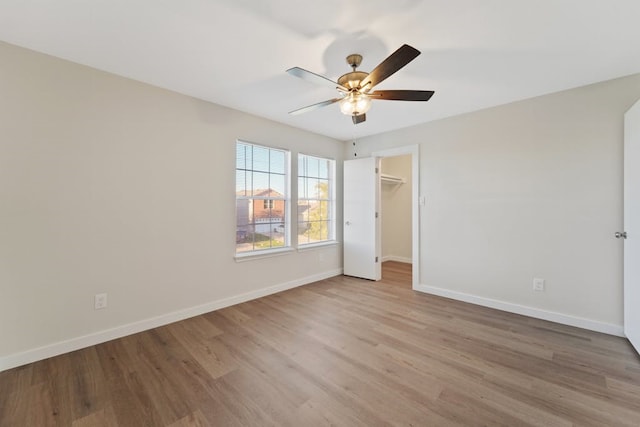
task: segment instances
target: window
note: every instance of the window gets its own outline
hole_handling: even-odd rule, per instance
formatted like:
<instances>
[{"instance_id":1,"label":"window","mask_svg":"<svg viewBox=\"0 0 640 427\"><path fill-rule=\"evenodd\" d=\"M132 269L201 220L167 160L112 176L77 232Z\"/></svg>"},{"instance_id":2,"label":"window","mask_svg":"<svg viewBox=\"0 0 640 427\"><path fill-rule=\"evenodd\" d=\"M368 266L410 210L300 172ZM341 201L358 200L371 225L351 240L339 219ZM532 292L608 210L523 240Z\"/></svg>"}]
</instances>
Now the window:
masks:
<instances>
[{"instance_id":1,"label":"window","mask_svg":"<svg viewBox=\"0 0 640 427\"><path fill-rule=\"evenodd\" d=\"M288 183L289 155L287 151L262 146L240 141L236 143L236 253L246 253L254 251L265 250L289 246L289 206Z\"/></svg>"},{"instance_id":2,"label":"window","mask_svg":"<svg viewBox=\"0 0 640 427\"><path fill-rule=\"evenodd\" d=\"M304 245L334 240L335 231L334 212L335 207L334 186L334 177L335 161L322 158L299 154L298 159L298 245Z\"/></svg>"}]
</instances>

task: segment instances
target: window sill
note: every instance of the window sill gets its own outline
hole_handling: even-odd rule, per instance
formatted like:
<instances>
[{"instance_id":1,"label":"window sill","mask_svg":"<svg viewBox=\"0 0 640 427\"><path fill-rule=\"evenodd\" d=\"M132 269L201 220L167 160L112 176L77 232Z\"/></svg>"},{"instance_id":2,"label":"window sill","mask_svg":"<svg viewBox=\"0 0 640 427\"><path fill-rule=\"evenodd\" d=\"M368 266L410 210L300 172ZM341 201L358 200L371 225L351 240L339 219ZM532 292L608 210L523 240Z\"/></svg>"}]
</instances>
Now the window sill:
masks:
<instances>
[{"instance_id":1,"label":"window sill","mask_svg":"<svg viewBox=\"0 0 640 427\"><path fill-rule=\"evenodd\" d=\"M334 240L330 240L332 241L327 241L323 242L307 244L303 245L299 245L297 249L298 252L303 252L311 250L319 249L339 245L339 242Z\"/></svg>"},{"instance_id":2,"label":"window sill","mask_svg":"<svg viewBox=\"0 0 640 427\"><path fill-rule=\"evenodd\" d=\"M242 262L259 259L274 257L294 252L294 248L288 247L287 248L275 249L259 251L247 253L236 254L234 258L236 262Z\"/></svg>"}]
</instances>

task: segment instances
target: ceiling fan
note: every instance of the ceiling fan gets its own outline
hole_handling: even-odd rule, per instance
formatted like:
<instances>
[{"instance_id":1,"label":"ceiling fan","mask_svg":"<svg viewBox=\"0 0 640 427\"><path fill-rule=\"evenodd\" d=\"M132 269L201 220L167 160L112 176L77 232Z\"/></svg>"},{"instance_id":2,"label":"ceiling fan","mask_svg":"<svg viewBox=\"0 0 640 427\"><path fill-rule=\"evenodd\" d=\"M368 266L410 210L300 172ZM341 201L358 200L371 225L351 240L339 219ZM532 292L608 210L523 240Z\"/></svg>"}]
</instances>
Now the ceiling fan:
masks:
<instances>
[{"instance_id":1,"label":"ceiling fan","mask_svg":"<svg viewBox=\"0 0 640 427\"><path fill-rule=\"evenodd\" d=\"M362 56L358 54L352 54L346 57L347 62L354 70L341 76L336 82L328 78L298 67L294 67L287 70L290 75L298 77L307 81L332 87L338 90L339 97L311 105L289 112L289 114L296 115L310 111L339 102L341 111L344 115L350 115L354 124L363 123L366 119L366 112L371 108L371 100L429 101L435 91L403 90L371 90L377 85L405 66L419 55L421 52L405 43L369 73L355 70L361 64Z\"/></svg>"}]
</instances>

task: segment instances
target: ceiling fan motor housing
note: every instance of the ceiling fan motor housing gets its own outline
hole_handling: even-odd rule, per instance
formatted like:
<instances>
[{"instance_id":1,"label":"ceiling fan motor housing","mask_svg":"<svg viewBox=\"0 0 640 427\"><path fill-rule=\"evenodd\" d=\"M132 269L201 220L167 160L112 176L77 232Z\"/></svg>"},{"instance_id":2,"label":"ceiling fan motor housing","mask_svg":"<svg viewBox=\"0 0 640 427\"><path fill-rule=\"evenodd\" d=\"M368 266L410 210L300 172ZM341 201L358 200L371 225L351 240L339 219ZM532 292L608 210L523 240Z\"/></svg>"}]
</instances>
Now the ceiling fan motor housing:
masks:
<instances>
[{"instance_id":1,"label":"ceiling fan motor housing","mask_svg":"<svg viewBox=\"0 0 640 427\"><path fill-rule=\"evenodd\" d=\"M340 85L350 89L358 89L360 86L360 82L364 80L368 75L368 73L361 71L352 71L341 76L338 80L338 82Z\"/></svg>"}]
</instances>

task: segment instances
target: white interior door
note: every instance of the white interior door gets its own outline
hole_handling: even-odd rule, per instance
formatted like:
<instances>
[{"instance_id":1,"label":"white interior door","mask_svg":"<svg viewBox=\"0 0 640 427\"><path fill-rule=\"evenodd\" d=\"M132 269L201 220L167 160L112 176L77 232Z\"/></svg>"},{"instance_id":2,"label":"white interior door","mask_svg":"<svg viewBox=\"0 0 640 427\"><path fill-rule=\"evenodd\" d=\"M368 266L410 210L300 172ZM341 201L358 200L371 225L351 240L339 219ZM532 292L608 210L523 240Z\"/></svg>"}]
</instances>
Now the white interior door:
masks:
<instances>
[{"instance_id":1,"label":"white interior door","mask_svg":"<svg viewBox=\"0 0 640 427\"><path fill-rule=\"evenodd\" d=\"M640 166L640 100L625 114L624 172L624 230L625 234L617 233L624 241L624 333L640 354Z\"/></svg>"},{"instance_id":2,"label":"white interior door","mask_svg":"<svg viewBox=\"0 0 640 427\"><path fill-rule=\"evenodd\" d=\"M344 225L343 229L344 253L344 274L346 275L375 280L381 280L380 247L379 194L379 182L378 173L379 163L378 159L372 157L360 159L344 161Z\"/></svg>"}]
</instances>

